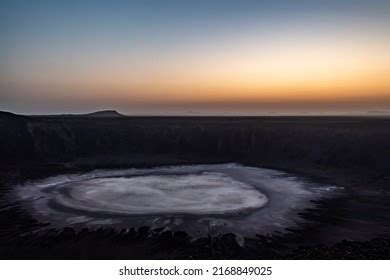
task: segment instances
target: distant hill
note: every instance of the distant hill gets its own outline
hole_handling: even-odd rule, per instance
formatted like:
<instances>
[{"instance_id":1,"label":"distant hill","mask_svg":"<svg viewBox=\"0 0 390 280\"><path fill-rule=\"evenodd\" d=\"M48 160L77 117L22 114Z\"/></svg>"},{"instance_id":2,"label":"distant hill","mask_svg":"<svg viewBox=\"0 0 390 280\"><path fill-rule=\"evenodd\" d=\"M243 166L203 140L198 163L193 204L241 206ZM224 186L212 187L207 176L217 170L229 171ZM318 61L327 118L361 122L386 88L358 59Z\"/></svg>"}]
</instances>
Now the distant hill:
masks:
<instances>
[{"instance_id":1,"label":"distant hill","mask_svg":"<svg viewBox=\"0 0 390 280\"><path fill-rule=\"evenodd\" d=\"M83 115L85 116L92 117L123 117L126 115L121 114L118 112L114 110L102 110L104 111L99 111L87 114Z\"/></svg>"},{"instance_id":2,"label":"distant hill","mask_svg":"<svg viewBox=\"0 0 390 280\"><path fill-rule=\"evenodd\" d=\"M0 118L7 119L17 119L26 118L23 116L19 115L9 112L4 111L0 111Z\"/></svg>"},{"instance_id":3,"label":"distant hill","mask_svg":"<svg viewBox=\"0 0 390 280\"><path fill-rule=\"evenodd\" d=\"M58 118L71 117L69 118L76 117L89 117L93 118L104 117L125 117L125 115L121 114L118 112L114 110L101 110L103 111L98 111L90 113L84 114L64 114L42 115L22 115L16 114L9 112L4 111L0 111L0 118L3 119L7 119L5 118L12 119L13 119L20 118L18 119L32 117L37 118L41 117L48 118Z\"/></svg>"},{"instance_id":4,"label":"distant hill","mask_svg":"<svg viewBox=\"0 0 390 280\"><path fill-rule=\"evenodd\" d=\"M372 111L367 111L367 114L370 115L390 115L390 111L380 110L370 110Z\"/></svg>"}]
</instances>

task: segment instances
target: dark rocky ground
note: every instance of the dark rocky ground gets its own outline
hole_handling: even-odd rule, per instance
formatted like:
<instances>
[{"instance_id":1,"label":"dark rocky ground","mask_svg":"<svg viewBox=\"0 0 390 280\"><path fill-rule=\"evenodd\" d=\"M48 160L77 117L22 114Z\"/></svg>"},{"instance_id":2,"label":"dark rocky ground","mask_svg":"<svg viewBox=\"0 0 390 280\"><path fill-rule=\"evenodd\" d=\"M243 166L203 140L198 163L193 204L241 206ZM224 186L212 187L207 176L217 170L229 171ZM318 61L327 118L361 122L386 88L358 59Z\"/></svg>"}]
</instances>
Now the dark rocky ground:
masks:
<instances>
[{"instance_id":1,"label":"dark rocky ground","mask_svg":"<svg viewBox=\"0 0 390 280\"><path fill-rule=\"evenodd\" d=\"M206 117L185 118L173 117L115 117L65 116L27 117L0 112L0 257L15 259L150 259L187 258L200 259L239 258L250 259L390 259L390 118L374 117ZM5 195L14 184L62 173L79 172L101 168L147 167L172 164L216 163L217 162L237 162L248 165L281 169L317 180L345 187L345 194L336 198L316 202L318 207L299 214L308 222L295 229L288 229L287 234L275 233L271 235L246 238L244 247L239 246L236 237L232 234L199 238L180 232L152 230L148 228L130 229L118 232L113 229L85 229L78 231L68 228L63 230L55 229L46 230L16 203L10 204Z\"/></svg>"}]
</instances>

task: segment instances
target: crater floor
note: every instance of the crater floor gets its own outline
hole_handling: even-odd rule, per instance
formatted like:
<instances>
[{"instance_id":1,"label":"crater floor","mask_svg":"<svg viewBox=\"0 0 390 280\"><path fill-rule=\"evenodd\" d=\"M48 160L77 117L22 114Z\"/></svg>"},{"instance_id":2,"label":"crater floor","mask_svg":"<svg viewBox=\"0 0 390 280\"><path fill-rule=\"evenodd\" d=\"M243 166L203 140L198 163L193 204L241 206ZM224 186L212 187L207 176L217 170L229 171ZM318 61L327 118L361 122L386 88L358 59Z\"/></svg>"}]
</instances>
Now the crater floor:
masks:
<instances>
[{"instance_id":1,"label":"crater floor","mask_svg":"<svg viewBox=\"0 0 390 280\"><path fill-rule=\"evenodd\" d=\"M337 187L318 184L280 171L244 166L236 164L216 164L212 165L171 166L146 169L98 170L87 173L56 176L33 182L28 182L14 189L13 199L20 201L33 217L42 222L48 223L50 227L98 227L105 226L119 228L137 227L147 225L153 228L166 228L202 234L232 232L247 235L277 231L282 231L287 227L298 226L301 219L297 213L314 206L312 201L337 194Z\"/></svg>"},{"instance_id":2,"label":"crater floor","mask_svg":"<svg viewBox=\"0 0 390 280\"><path fill-rule=\"evenodd\" d=\"M268 201L267 197L258 190L247 184L233 179L225 175L218 173L205 172L201 174L175 175L156 175L91 179L57 185L54 198L57 203L70 208L94 213L99 212L104 213L128 215L169 214L177 213L190 214L221 214L263 207Z\"/></svg>"}]
</instances>

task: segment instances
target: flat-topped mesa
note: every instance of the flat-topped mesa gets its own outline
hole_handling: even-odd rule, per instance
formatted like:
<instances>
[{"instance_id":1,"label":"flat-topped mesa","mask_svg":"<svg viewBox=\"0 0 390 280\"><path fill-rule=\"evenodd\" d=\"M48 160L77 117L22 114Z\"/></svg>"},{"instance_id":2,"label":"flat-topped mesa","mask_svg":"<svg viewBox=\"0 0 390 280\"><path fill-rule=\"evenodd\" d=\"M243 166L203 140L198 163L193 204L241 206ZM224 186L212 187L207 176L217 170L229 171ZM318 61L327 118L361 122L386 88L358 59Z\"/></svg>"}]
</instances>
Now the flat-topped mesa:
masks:
<instances>
[{"instance_id":1,"label":"flat-topped mesa","mask_svg":"<svg viewBox=\"0 0 390 280\"><path fill-rule=\"evenodd\" d=\"M104 111L99 111L87 114L83 115L85 116L92 117L123 117L126 115L121 114L118 112L114 110L102 110Z\"/></svg>"}]
</instances>

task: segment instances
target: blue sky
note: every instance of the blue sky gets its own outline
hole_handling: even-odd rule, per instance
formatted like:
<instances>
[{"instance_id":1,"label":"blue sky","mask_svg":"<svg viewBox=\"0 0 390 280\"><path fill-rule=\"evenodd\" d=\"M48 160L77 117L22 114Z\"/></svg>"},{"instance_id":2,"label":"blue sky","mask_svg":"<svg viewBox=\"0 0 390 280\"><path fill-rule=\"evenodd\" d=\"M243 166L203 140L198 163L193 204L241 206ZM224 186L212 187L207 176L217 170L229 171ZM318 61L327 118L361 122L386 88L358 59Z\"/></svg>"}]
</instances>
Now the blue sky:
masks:
<instances>
[{"instance_id":1,"label":"blue sky","mask_svg":"<svg viewBox=\"0 0 390 280\"><path fill-rule=\"evenodd\" d=\"M303 110L335 107L347 110L387 109L390 86L378 78L377 85L354 83L363 77L380 77L389 74L390 62L385 50L389 48L390 12L390 1L158 1L41 1L8 1L0 0L1 63L0 98L4 110L31 113L92 110L112 106L127 112L170 113L174 114L193 110L219 114L227 110L237 113L247 113L280 110L277 104L283 103L282 109ZM349 92L342 101L332 98L342 90ZM335 77L327 78L332 73L324 70L334 67ZM240 95L243 99L242 105L234 108ZM314 53L318 58L318 64L311 62ZM256 108L253 103L270 104ZM337 62L345 55L346 61L343 69L343 61ZM308 75L307 87L301 86ZM279 57L286 58L286 63L278 61ZM359 68L366 68L368 72L364 74ZM301 70L300 63L309 66ZM31 100L39 101L37 105L31 104ZM349 109L347 103L357 104ZM356 102L363 96L364 103ZM377 105L372 99L381 100ZM252 104L246 109L245 103ZM338 76L344 77L340 82Z\"/></svg>"}]
</instances>

